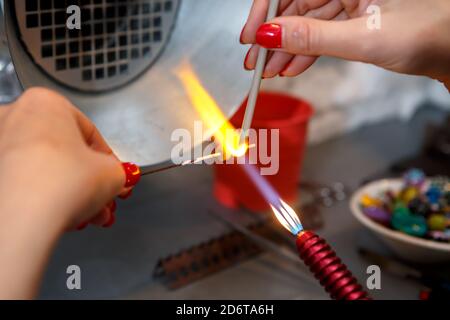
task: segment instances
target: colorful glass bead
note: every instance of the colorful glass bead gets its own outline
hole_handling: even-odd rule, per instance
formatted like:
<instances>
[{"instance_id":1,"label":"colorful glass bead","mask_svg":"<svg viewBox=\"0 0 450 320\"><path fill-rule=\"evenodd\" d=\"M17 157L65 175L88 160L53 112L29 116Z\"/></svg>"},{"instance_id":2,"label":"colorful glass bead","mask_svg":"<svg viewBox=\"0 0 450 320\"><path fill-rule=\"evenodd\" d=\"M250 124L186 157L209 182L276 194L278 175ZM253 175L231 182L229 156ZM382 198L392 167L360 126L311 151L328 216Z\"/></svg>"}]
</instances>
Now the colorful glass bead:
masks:
<instances>
[{"instance_id":1,"label":"colorful glass bead","mask_svg":"<svg viewBox=\"0 0 450 320\"><path fill-rule=\"evenodd\" d=\"M444 231L448 225L448 221L446 217L444 215L440 214L432 214L427 220L428 225L431 230Z\"/></svg>"},{"instance_id":2,"label":"colorful glass bead","mask_svg":"<svg viewBox=\"0 0 450 320\"><path fill-rule=\"evenodd\" d=\"M373 220L385 225L389 225L390 224L391 216L388 212L383 209L379 207L366 207L362 210L367 216Z\"/></svg>"},{"instance_id":3,"label":"colorful glass bead","mask_svg":"<svg viewBox=\"0 0 450 320\"><path fill-rule=\"evenodd\" d=\"M424 217L417 215L409 214L409 209L405 208L399 208L394 211L391 222L392 226L396 229L404 233L418 237L422 237L426 234L428 230L426 221Z\"/></svg>"},{"instance_id":4,"label":"colorful glass bead","mask_svg":"<svg viewBox=\"0 0 450 320\"><path fill-rule=\"evenodd\" d=\"M446 177L439 177L427 179L422 171L417 169L414 169L407 172L404 176L403 188L400 190L392 188L393 189L381 190L377 195L364 195L360 200L361 208L366 216L375 221L399 231L413 236L424 237L438 241L445 241L450 242L450 178Z\"/></svg>"},{"instance_id":5,"label":"colorful glass bead","mask_svg":"<svg viewBox=\"0 0 450 320\"><path fill-rule=\"evenodd\" d=\"M408 207L405 206L401 203L397 203L394 208L394 213L406 215L411 215L411 212Z\"/></svg>"},{"instance_id":6,"label":"colorful glass bead","mask_svg":"<svg viewBox=\"0 0 450 320\"><path fill-rule=\"evenodd\" d=\"M424 173L422 170L418 169L412 169L408 171L407 171L405 175L404 176L404 180L406 185L416 187L421 187L424 183L426 178Z\"/></svg>"},{"instance_id":7,"label":"colorful glass bead","mask_svg":"<svg viewBox=\"0 0 450 320\"><path fill-rule=\"evenodd\" d=\"M449 177L439 176L438 177L434 177L431 182L431 186L434 187L436 187L444 192L447 186L450 182Z\"/></svg>"},{"instance_id":8,"label":"colorful glass bead","mask_svg":"<svg viewBox=\"0 0 450 320\"><path fill-rule=\"evenodd\" d=\"M428 236L434 240L444 242L449 242L450 240L450 232L444 231L430 231L428 234Z\"/></svg>"},{"instance_id":9,"label":"colorful glass bead","mask_svg":"<svg viewBox=\"0 0 450 320\"><path fill-rule=\"evenodd\" d=\"M439 203L439 199L441 195L441 190L437 187L436 186L432 186L427 190L426 195L430 204L437 204Z\"/></svg>"},{"instance_id":10,"label":"colorful glass bead","mask_svg":"<svg viewBox=\"0 0 450 320\"><path fill-rule=\"evenodd\" d=\"M408 203L419 195L419 190L415 187L409 187L401 191L400 198L406 205Z\"/></svg>"},{"instance_id":11,"label":"colorful glass bead","mask_svg":"<svg viewBox=\"0 0 450 320\"><path fill-rule=\"evenodd\" d=\"M383 202L380 200L376 198L371 197L368 195L363 195L360 201L363 207L381 207L383 206Z\"/></svg>"}]
</instances>

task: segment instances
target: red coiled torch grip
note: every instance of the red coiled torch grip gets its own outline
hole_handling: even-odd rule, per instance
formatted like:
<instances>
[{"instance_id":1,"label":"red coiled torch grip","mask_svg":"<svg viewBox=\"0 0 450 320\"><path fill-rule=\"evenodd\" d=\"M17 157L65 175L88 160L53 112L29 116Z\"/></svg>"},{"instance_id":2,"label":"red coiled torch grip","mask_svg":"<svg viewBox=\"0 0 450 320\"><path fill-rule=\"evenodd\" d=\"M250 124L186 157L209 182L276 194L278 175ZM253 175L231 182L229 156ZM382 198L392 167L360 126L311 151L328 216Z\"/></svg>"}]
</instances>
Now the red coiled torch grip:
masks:
<instances>
[{"instance_id":1,"label":"red coiled torch grip","mask_svg":"<svg viewBox=\"0 0 450 320\"><path fill-rule=\"evenodd\" d=\"M336 255L336 254L326 242L326 241L310 231L303 231L298 234L296 242L300 258L302 259L332 298L338 300L370 300L368 295L357 281L352 274Z\"/></svg>"}]
</instances>

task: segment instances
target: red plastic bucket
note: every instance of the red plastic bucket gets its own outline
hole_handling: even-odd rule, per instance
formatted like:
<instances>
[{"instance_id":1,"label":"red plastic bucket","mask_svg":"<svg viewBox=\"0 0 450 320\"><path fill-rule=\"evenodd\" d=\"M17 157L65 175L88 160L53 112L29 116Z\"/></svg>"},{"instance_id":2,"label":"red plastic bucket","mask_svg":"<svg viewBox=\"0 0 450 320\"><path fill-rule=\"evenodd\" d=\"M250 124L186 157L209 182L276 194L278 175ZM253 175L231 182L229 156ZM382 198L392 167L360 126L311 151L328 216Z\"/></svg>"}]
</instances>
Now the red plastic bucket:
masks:
<instances>
[{"instance_id":1,"label":"red plastic bucket","mask_svg":"<svg viewBox=\"0 0 450 320\"><path fill-rule=\"evenodd\" d=\"M281 93L261 92L259 96L252 125L252 129L279 129L279 169L277 174L264 176L280 195L282 199L289 203L295 203L298 195L298 186L300 178L300 173L306 142L308 122L313 114L313 110L310 104L305 101ZM214 168L215 172L214 193L217 200L224 206L235 209L243 207L256 212L270 209L269 205L243 170L243 166L238 164L215 164ZM247 102L245 101L230 121L234 127L241 128ZM258 159L257 167L264 167ZM269 155L271 151L269 142Z\"/></svg>"}]
</instances>

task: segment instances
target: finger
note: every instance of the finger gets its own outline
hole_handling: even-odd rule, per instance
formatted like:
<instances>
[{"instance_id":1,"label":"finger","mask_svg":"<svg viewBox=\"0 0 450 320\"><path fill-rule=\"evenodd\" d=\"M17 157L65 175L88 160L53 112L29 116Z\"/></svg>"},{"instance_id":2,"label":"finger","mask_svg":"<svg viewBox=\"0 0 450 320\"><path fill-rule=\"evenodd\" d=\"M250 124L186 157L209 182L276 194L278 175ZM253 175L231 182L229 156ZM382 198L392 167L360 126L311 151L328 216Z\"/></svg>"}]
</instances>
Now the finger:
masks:
<instances>
[{"instance_id":1,"label":"finger","mask_svg":"<svg viewBox=\"0 0 450 320\"><path fill-rule=\"evenodd\" d=\"M125 194L129 189L124 187L126 183L126 175L124 170L122 164L113 157L101 153L97 153L92 155L94 158L91 163L95 163L97 183L97 194L96 198L98 202L98 207L101 207L119 195Z\"/></svg>"},{"instance_id":2,"label":"finger","mask_svg":"<svg viewBox=\"0 0 450 320\"><path fill-rule=\"evenodd\" d=\"M107 222L104 225L103 223L103 227L108 228L112 226L115 222L116 218L115 218L117 206L115 201L114 201L108 205L109 214L109 218Z\"/></svg>"},{"instance_id":3,"label":"finger","mask_svg":"<svg viewBox=\"0 0 450 320\"><path fill-rule=\"evenodd\" d=\"M256 45L251 47L252 51L250 52L249 50L248 58L245 59L248 60L246 63L243 64L247 65L247 63L250 68L246 70L251 70L255 69L259 55L260 47ZM267 52L266 63L271 59L274 54L274 52L272 51Z\"/></svg>"},{"instance_id":4,"label":"finger","mask_svg":"<svg viewBox=\"0 0 450 320\"><path fill-rule=\"evenodd\" d=\"M93 219L92 219L90 223L97 226L104 227L110 227L114 224L115 220L115 215L117 207L115 201L109 203L106 207L102 209L100 213Z\"/></svg>"},{"instance_id":5,"label":"finger","mask_svg":"<svg viewBox=\"0 0 450 320\"><path fill-rule=\"evenodd\" d=\"M270 0L254 0L247 22L242 31L240 40L242 44L250 44L255 42L255 37L258 27L266 21L269 4ZM286 6L290 4L294 0L281 0L279 6L279 12L282 12Z\"/></svg>"},{"instance_id":6,"label":"finger","mask_svg":"<svg viewBox=\"0 0 450 320\"><path fill-rule=\"evenodd\" d=\"M272 57L268 62L264 71L263 76L265 78L272 78L274 77L286 68L286 66L290 64L290 63L294 57L292 54L281 52L275 52Z\"/></svg>"},{"instance_id":7,"label":"finger","mask_svg":"<svg viewBox=\"0 0 450 320\"><path fill-rule=\"evenodd\" d=\"M89 118L76 108L74 107L72 111L76 119L81 132L88 146L97 151L110 155L114 155L112 150L107 143L97 128Z\"/></svg>"},{"instance_id":8,"label":"finger","mask_svg":"<svg viewBox=\"0 0 450 320\"><path fill-rule=\"evenodd\" d=\"M301 74L311 67L316 61L319 57L309 56L298 55L287 65L286 65L285 69L281 71L279 75L283 77L293 77L297 76ZM336 15L332 20L339 21L346 20L349 18L345 10L341 10L341 12Z\"/></svg>"},{"instance_id":9,"label":"finger","mask_svg":"<svg viewBox=\"0 0 450 320\"><path fill-rule=\"evenodd\" d=\"M119 195L120 199L125 200L131 197L133 193L133 188L128 188L126 189Z\"/></svg>"},{"instance_id":10,"label":"finger","mask_svg":"<svg viewBox=\"0 0 450 320\"><path fill-rule=\"evenodd\" d=\"M297 14L301 16L305 15L308 11L319 8L327 4L331 0L298 0L300 1L295 1L295 7L297 11Z\"/></svg>"},{"instance_id":11,"label":"finger","mask_svg":"<svg viewBox=\"0 0 450 320\"><path fill-rule=\"evenodd\" d=\"M359 0L340 0L341 3L344 9L349 17L356 17L360 15L361 14L360 10L362 9L360 6L361 1ZM368 6L369 3L366 1Z\"/></svg>"},{"instance_id":12,"label":"finger","mask_svg":"<svg viewBox=\"0 0 450 320\"><path fill-rule=\"evenodd\" d=\"M300 54L310 56L328 55L349 60L368 62L373 59L371 49L377 47L378 39L377 31L369 30L366 26L366 20L363 18L353 19L345 21L325 21L301 17L282 17L272 20L270 23L262 25L258 31L257 39L257 43L267 48L276 48L280 51L296 54Z\"/></svg>"},{"instance_id":13,"label":"finger","mask_svg":"<svg viewBox=\"0 0 450 320\"><path fill-rule=\"evenodd\" d=\"M111 217L110 209L105 207L105 208L100 211L90 222L90 224L101 227L105 225L110 221Z\"/></svg>"},{"instance_id":14,"label":"finger","mask_svg":"<svg viewBox=\"0 0 450 320\"><path fill-rule=\"evenodd\" d=\"M267 12L270 0L255 0L252 7L248 20L241 33L240 40L241 44L246 44L255 43L256 32L261 24L265 23L267 16ZM303 15L310 10L318 8L329 2L331 0L281 0L279 7L279 12L282 15Z\"/></svg>"},{"instance_id":15,"label":"finger","mask_svg":"<svg viewBox=\"0 0 450 320\"><path fill-rule=\"evenodd\" d=\"M256 63L259 52L259 46L255 45L253 45L249 50L244 61L244 68L247 70L254 70L256 66Z\"/></svg>"},{"instance_id":16,"label":"finger","mask_svg":"<svg viewBox=\"0 0 450 320\"><path fill-rule=\"evenodd\" d=\"M319 57L315 57L299 55L292 60L282 72L280 72L280 76L285 77L293 77L298 75L302 73L308 69L318 58Z\"/></svg>"},{"instance_id":17,"label":"finger","mask_svg":"<svg viewBox=\"0 0 450 320\"><path fill-rule=\"evenodd\" d=\"M108 228L112 227L115 223L116 219L115 213L113 211L110 215L108 222L105 222L107 223L103 225L104 228Z\"/></svg>"},{"instance_id":18,"label":"finger","mask_svg":"<svg viewBox=\"0 0 450 320\"><path fill-rule=\"evenodd\" d=\"M284 53L280 52L275 52L267 61L265 69L263 75L264 78L271 78L275 76L285 69L286 67L294 57L294 55ZM294 1L282 12L281 16L297 15L296 1Z\"/></svg>"},{"instance_id":19,"label":"finger","mask_svg":"<svg viewBox=\"0 0 450 320\"><path fill-rule=\"evenodd\" d=\"M304 71L311 66L311 57L296 59L295 60L293 55L280 52L275 53L273 58L268 61L264 76L268 78L276 76L278 73L281 76L292 76L290 72L286 73L284 72L288 69L295 70L295 75L297 75ZM316 9L313 9L305 13L305 16L312 17L317 19L328 20L334 19L339 13L343 11L340 0L332 0L326 2L324 5ZM283 12L283 15L292 15L296 9L296 4L294 3ZM293 60L297 61L292 65ZM317 1L316 5L319 5Z\"/></svg>"},{"instance_id":20,"label":"finger","mask_svg":"<svg viewBox=\"0 0 450 320\"><path fill-rule=\"evenodd\" d=\"M342 10L334 19L335 21L339 21L348 20L350 18L345 10Z\"/></svg>"},{"instance_id":21,"label":"finger","mask_svg":"<svg viewBox=\"0 0 450 320\"><path fill-rule=\"evenodd\" d=\"M294 1L282 12L281 16L294 16L298 15L296 2Z\"/></svg>"},{"instance_id":22,"label":"finger","mask_svg":"<svg viewBox=\"0 0 450 320\"><path fill-rule=\"evenodd\" d=\"M97 151L111 156L118 162L117 164L118 166L120 161L106 142L101 134L96 127L82 112L75 108L74 108L73 112L77 120L78 125L87 144L93 149ZM120 191L117 196L121 196L123 199L127 199L130 195L132 188L123 188L124 182ZM123 175L123 170L121 170L120 174Z\"/></svg>"},{"instance_id":23,"label":"finger","mask_svg":"<svg viewBox=\"0 0 450 320\"><path fill-rule=\"evenodd\" d=\"M340 0L332 0L321 7L319 8L308 11L304 16L306 17L324 20L330 20L335 18L342 10L343 9Z\"/></svg>"}]
</instances>

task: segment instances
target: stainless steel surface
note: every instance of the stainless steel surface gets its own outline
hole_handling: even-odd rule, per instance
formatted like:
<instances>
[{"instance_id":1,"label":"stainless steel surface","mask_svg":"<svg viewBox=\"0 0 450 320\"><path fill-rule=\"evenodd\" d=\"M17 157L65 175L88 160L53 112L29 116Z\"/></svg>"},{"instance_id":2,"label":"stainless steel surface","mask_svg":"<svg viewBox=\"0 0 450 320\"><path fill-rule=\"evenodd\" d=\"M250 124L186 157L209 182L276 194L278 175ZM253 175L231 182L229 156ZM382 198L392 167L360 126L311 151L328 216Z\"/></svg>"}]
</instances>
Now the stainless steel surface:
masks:
<instances>
[{"instance_id":1,"label":"stainless steel surface","mask_svg":"<svg viewBox=\"0 0 450 320\"><path fill-rule=\"evenodd\" d=\"M268 50L266 48L260 47L259 50L255 69L252 82L248 100L242 126L242 129L240 139L240 143L242 144L248 136L249 132L252 122L256 105L259 92L261 85L262 77L266 64L268 54ZM276 17L278 11L279 5L279 0L270 0L266 21L268 21Z\"/></svg>"},{"instance_id":2,"label":"stainless steel surface","mask_svg":"<svg viewBox=\"0 0 450 320\"><path fill-rule=\"evenodd\" d=\"M13 63L12 64L10 53L8 49L7 41L4 26L3 1L0 1L0 107L11 102L17 98L21 94L22 90L21 86L16 74Z\"/></svg>"},{"instance_id":3,"label":"stainless steel surface","mask_svg":"<svg viewBox=\"0 0 450 320\"><path fill-rule=\"evenodd\" d=\"M175 129L184 128L193 133L194 120L201 120L189 101L175 73L176 68L183 62L188 61L193 67L199 78L220 106L226 115L231 115L238 107L247 93L251 75L241 68L246 48L238 44L240 31L245 22L252 1L232 0L185 0L181 2L176 25L169 42L162 55L150 69L130 84L110 92L97 94L88 94L69 89L59 84L47 75L33 60L21 44L19 31L16 27L12 11L13 1L5 1L5 20L9 48L20 80L25 88L33 86L44 86L57 90L67 97L93 120L119 157L125 161L132 161L141 166L150 166L162 163L170 159L171 151L176 142L171 142L171 134Z\"/></svg>"},{"instance_id":4,"label":"stainless steel surface","mask_svg":"<svg viewBox=\"0 0 450 320\"><path fill-rule=\"evenodd\" d=\"M15 1L15 12L23 44L33 59L48 75L66 86L83 91L98 92L117 88L132 81L155 62L168 42L174 25L179 5L179 0L136 0L124 2L98 1L89 1L79 4L81 19L81 29L69 30L66 25L69 15L66 11L70 1Z\"/></svg>"}]
</instances>

